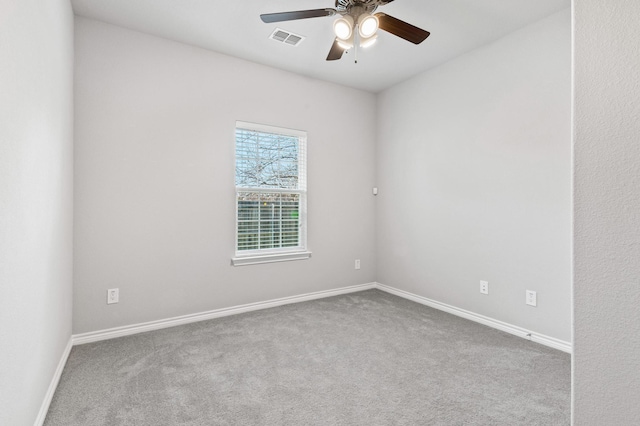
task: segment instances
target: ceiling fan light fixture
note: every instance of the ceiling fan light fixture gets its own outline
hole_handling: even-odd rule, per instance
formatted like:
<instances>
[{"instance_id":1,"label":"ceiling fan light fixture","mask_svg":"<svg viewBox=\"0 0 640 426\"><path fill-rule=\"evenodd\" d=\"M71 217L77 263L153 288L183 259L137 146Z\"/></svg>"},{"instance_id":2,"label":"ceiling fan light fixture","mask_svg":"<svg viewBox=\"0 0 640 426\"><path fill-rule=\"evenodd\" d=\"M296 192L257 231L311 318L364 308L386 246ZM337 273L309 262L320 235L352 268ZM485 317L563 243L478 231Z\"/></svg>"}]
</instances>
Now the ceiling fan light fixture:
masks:
<instances>
[{"instance_id":1,"label":"ceiling fan light fixture","mask_svg":"<svg viewBox=\"0 0 640 426\"><path fill-rule=\"evenodd\" d=\"M394 0L335 0L335 8L314 9L262 14L259 16L264 23L271 23L323 17L336 17L333 23L333 29L335 36L326 60L331 61L339 60L347 50L356 47L368 47L376 42L379 29L417 45L421 43L431 34L429 32L382 12L374 13L379 6L385 6ZM285 43L293 42L303 37L295 36L291 39L285 38ZM357 64L357 49L355 49L355 61ZM279 33L279 38L274 38L282 40L283 36Z\"/></svg>"},{"instance_id":2,"label":"ceiling fan light fixture","mask_svg":"<svg viewBox=\"0 0 640 426\"><path fill-rule=\"evenodd\" d=\"M333 26L334 32L338 39L346 41L350 39L353 34L353 19L350 15L346 15L339 18L335 21Z\"/></svg>"},{"instance_id":3,"label":"ceiling fan light fixture","mask_svg":"<svg viewBox=\"0 0 640 426\"><path fill-rule=\"evenodd\" d=\"M364 13L359 16L358 21L358 27L360 36L364 39L367 39L375 35L379 27L379 22L377 17L368 13Z\"/></svg>"},{"instance_id":4,"label":"ceiling fan light fixture","mask_svg":"<svg viewBox=\"0 0 640 426\"><path fill-rule=\"evenodd\" d=\"M352 36L350 39L346 40L337 39L337 44L344 50L348 50L354 47L353 38Z\"/></svg>"},{"instance_id":5,"label":"ceiling fan light fixture","mask_svg":"<svg viewBox=\"0 0 640 426\"><path fill-rule=\"evenodd\" d=\"M363 48L367 48L373 45L377 40L378 36L379 35L375 34L374 35L368 38L361 38L360 41L360 47Z\"/></svg>"}]
</instances>

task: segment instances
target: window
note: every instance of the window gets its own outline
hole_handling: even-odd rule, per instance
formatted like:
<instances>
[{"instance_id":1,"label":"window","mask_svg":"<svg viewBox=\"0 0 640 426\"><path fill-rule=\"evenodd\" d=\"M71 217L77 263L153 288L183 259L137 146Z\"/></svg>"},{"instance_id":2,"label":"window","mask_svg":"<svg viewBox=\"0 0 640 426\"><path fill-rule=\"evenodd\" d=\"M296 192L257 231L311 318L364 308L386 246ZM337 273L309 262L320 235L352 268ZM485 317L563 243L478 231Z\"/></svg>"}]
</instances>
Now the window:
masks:
<instances>
[{"instance_id":1,"label":"window","mask_svg":"<svg viewBox=\"0 0 640 426\"><path fill-rule=\"evenodd\" d=\"M235 152L236 220L236 256L233 260L233 265L239 265L279 261L304 259L310 256L306 249L306 132L242 122L236 122L235 143Z\"/></svg>"}]
</instances>

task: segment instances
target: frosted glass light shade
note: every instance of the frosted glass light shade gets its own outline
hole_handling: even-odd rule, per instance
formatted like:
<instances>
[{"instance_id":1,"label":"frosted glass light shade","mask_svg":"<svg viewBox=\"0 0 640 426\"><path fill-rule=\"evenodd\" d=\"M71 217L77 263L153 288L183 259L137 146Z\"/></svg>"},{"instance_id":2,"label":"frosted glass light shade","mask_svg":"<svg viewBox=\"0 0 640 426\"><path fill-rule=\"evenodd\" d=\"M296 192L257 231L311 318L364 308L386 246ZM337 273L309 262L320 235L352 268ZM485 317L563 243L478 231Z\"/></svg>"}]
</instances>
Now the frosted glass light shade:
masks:
<instances>
[{"instance_id":1,"label":"frosted glass light shade","mask_svg":"<svg viewBox=\"0 0 640 426\"><path fill-rule=\"evenodd\" d=\"M359 33L362 38L368 38L374 35L377 30L379 25L378 18L372 15L362 14L359 19Z\"/></svg>"},{"instance_id":2,"label":"frosted glass light shade","mask_svg":"<svg viewBox=\"0 0 640 426\"><path fill-rule=\"evenodd\" d=\"M347 40L351 37L353 30L353 19L348 15L338 18L334 23L334 32L337 37L342 40Z\"/></svg>"},{"instance_id":3,"label":"frosted glass light shade","mask_svg":"<svg viewBox=\"0 0 640 426\"><path fill-rule=\"evenodd\" d=\"M372 46L376 41L378 36L379 35L375 34L374 35L368 38L361 38L360 43L360 47L362 48L366 48Z\"/></svg>"},{"instance_id":4,"label":"frosted glass light shade","mask_svg":"<svg viewBox=\"0 0 640 426\"><path fill-rule=\"evenodd\" d=\"M348 50L352 48L353 48L354 44L353 43L353 38L348 39L350 40L342 40L338 39L337 42L338 45L344 50Z\"/></svg>"}]
</instances>

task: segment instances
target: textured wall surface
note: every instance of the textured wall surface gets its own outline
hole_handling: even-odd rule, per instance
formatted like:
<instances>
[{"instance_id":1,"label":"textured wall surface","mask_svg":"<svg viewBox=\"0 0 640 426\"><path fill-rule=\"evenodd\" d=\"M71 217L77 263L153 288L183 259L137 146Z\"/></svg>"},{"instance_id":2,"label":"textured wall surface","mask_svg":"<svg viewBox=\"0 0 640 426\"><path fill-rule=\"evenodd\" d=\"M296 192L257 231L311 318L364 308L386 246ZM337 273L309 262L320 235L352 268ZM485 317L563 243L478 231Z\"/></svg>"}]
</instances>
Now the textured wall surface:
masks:
<instances>
[{"instance_id":1,"label":"textured wall surface","mask_svg":"<svg viewBox=\"0 0 640 426\"><path fill-rule=\"evenodd\" d=\"M574 102L574 154L575 160L574 185L575 221L574 230L574 425L637 425L640 418L640 281L640 22L640 2L633 0L608 1L585 0L574 2L575 29L574 48L575 63Z\"/></svg>"},{"instance_id":2,"label":"textured wall surface","mask_svg":"<svg viewBox=\"0 0 640 426\"><path fill-rule=\"evenodd\" d=\"M570 341L571 259L571 126L570 122L571 94L570 10L566 9L487 46L469 53L380 94L378 108L377 182L379 189L376 217L378 281L407 291L566 341ZM537 290L539 305L535 308L525 304L525 289ZM479 293L479 280L489 280L489 296Z\"/></svg>"},{"instance_id":3,"label":"textured wall surface","mask_svg":"<svg viewBox=\"0 0 640 426\"><path fill-rule=\"evenodd\" d=\"M314 80L196 48L81 18L76 20L76 121L74 333L79 333L374 281L375 276L374 257L374 198L370 191L374 183L374 133L375 99L372 94ZM234 131L238 120L308 131L308 245L313 254L310 260L235 267L230 266L235 240ZM120 304L106 305L106 289L114 287L120 288ZM348 113L349 120L342 120L335 113L336 108ZM354 259L361 259L362 270L354 270Z\"/></svg>"},{"instance_id":4,"label":"textured wall surface","mask_svg":"<svg viewBox=\"0 0 640 426\"><path fill-rule=\"evenodd\" d=\"M73 99L73 15L68 0L3 0L0 4L0 287L2 298L0 309L0 425L21 426L33 425L55 371L71 335L72 267Z\"/></svg>"}]
</instances>

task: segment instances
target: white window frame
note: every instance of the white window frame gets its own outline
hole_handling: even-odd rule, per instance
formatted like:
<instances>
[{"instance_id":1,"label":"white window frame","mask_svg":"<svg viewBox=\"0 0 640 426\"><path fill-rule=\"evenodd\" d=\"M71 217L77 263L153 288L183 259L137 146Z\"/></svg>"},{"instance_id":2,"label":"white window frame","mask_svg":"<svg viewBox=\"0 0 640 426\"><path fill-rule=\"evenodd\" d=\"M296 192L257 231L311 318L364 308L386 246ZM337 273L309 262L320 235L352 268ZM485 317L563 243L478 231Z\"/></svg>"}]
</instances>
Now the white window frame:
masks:
<instances>
[{"instance_id":1,"label":"white window frame","mask_svg":"<svg viewBox=\"0 0 640 426\"><path fill-rule=\"evenodd\" d=\"M232 266L236 266L309 259L312 253L307 248L307 144L307 133L303 131L241 121L236 121L234 132L234 183L235 177L237 155L235 151L237 145L235 139L235 130L242 129L264 133L268 133L296 137L299 143L298 156L298 189L289 189L235 186L235 249L235 255L231 260ZM239 192L299 194L299 223L298 246L238 251L238 228L239 224L238 197Z\"/></svg>"}]
</instances>

